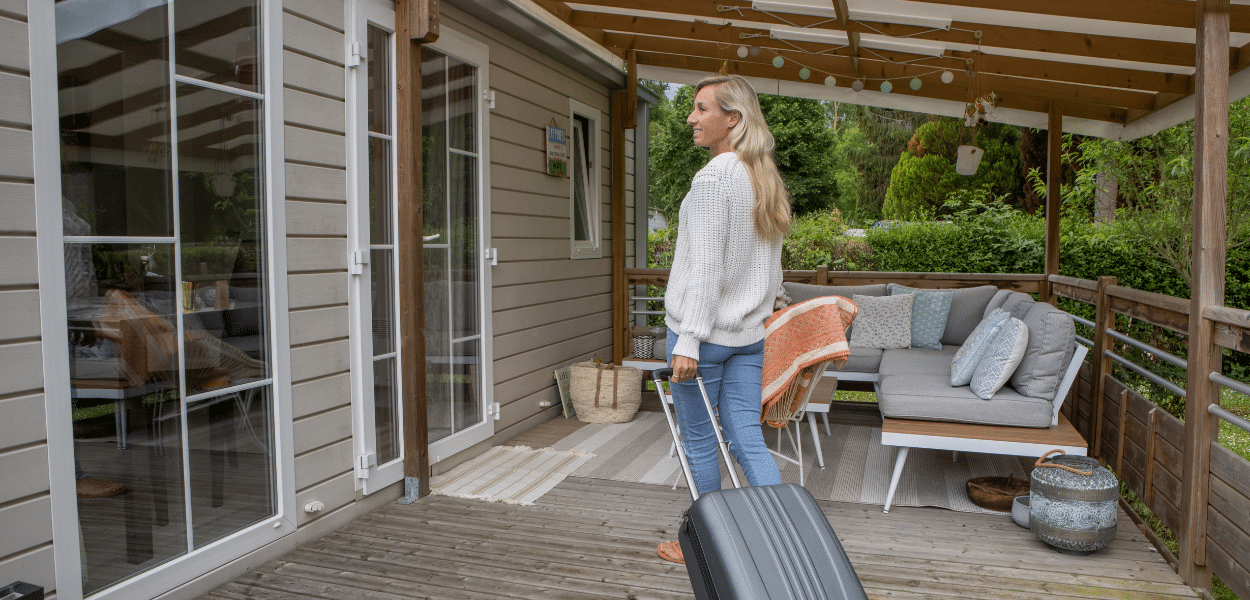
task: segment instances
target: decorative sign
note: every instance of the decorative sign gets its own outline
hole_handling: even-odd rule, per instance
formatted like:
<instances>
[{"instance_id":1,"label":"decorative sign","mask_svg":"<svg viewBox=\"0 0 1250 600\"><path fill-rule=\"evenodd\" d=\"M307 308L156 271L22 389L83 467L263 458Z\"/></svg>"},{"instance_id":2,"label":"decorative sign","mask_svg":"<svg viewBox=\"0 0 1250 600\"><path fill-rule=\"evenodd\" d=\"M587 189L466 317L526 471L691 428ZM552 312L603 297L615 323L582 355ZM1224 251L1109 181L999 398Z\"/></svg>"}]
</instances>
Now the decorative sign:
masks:
<instances>
[{"instance_id":1,"label":"decorative sign","mask_svg":"<svg viewBox=\"0 0 1250 600\"><path fill-rule=\"evenodd\" d=\"M568 177L568 147L567 130L555 126L555 122L553 118L547 129L547 173L552 176L563 177Z\"/></svg>"},{"instance_id":2,"label":"decorative sign","mask_svg":"<svg viewBox=\"0 0 1250 600\"><path fill-rule=\"evenodd\" d=\"M571 367L563 367L554 371L554 376L557 382L557 386L563 407L565 419L575 416L575 411L571 399L570 391L571 385Z\"/></svg>"}]
</instances>

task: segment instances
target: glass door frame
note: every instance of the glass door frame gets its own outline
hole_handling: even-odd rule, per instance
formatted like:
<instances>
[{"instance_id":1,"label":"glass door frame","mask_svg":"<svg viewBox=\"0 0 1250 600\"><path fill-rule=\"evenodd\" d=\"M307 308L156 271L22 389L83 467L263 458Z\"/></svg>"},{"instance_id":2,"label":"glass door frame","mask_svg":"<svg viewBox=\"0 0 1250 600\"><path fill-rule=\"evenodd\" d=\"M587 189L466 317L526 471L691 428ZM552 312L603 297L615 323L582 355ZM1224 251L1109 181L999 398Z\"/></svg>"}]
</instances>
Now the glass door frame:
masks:
<instances>
[{"instance_id":1,"label":"glass door frame","mask_svg":"<svg viewBox=\"0 0 1250 600\"><path fill-rule=\"evenodd\" d=\"M371 274L370 263L355 265L357 256L371 257L369 180L368 65L374 57L368 55L368 31L371 26L388 32L387 90L388 130L391 151L388 155L388 193L392 200L391 212L392 242L397 241L398 203L397 155L395 145L397 111L395 13L393 5L375 0L353 0L345 3L348 33L345 37L347 63L359 63L346 69L348 162L348 261L352 269L349 300L350 312L350 332L355 489L371 494L403 479L404 467L403 397L397 397L393 420L397 430L397 457L381 465L376 462L377 447L373 361ZM391 306L396 310L392 323L396 368L394 387L398 395L403 388L398 329L399 285L392 292ZM398 283L398 259L392 262L392 281Z\"/></svg>"},{"instance_id":2,"label":"glass door frame","mask_svg":"<svg viewBox=\"0 0 1250 600\"><path fill-rule=\"evenodd\" d=\"M490 104L486 99L489 82L489 46L447 27L442 25L438 41L427 45L430 49L476 67L477 122L478 174L478 259L480 267L479 301L480 349L481 404L478 408L481 418L480 422L445 438L429 442L430 465L435 464L494 436L494 421L499 416L493 408L494 404L492 301L492 263L485 258L491 243L490 156ZM420 368L426 368L423 360Z\"/></svg>"},{"instance_id":3,"label":"glass door frame","mask_svg":"<svg viewBox=\"0 0 1250 600\"><path fill-rule=\"evenodd\" d=\"M67 317L62 210L59 106L55 11L53 2L31 2L28 16L33 128L32 142L35 179L41 332L42 336L50 497L54 540L53 551L58 599L82 600L79 518L75 480L75 455L71 408L67 400L71 395L68 340L64 330ZM286 233L282 78L283 37L281 1L259 0L264 100L262 104L266 210L269 305L273 405L275 514L265 519L89 595L92 600L118 600L155 597L297 531L297 503L295 491L293 429L286 277Z\"/></svg>"}]
</instances>

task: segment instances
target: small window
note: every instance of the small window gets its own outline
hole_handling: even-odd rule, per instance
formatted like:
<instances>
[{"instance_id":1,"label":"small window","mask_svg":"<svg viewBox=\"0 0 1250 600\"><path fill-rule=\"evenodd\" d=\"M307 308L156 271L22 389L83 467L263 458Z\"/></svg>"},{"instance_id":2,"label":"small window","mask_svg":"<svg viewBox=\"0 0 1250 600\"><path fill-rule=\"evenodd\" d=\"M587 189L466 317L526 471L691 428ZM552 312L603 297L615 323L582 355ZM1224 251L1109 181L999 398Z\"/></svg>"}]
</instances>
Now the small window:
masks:
<instances>
[{"instance_id":1,"label":"small window","mask_svg":"<svg viewBox=\"0 0 1250 600\"><path fill-rule=\"evenodd\" d=\"M599 153L600 146L600 112L570 98L571 113L570 119L569 171L571 210L571 259L600 258L602 254L600 229L601 223L601 197Z\"/></svg>"}]
</instances>

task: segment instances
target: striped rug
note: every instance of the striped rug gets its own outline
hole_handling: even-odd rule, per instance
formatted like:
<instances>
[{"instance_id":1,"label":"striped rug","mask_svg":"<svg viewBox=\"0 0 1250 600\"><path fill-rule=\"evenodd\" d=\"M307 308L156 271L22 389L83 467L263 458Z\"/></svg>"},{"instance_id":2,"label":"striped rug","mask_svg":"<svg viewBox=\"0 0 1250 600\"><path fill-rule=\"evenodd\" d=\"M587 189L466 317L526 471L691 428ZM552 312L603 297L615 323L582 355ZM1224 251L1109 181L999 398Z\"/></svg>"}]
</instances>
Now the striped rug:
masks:
<instances>
[{"instance_id":1,"label":"striped rug","mask_svg":"<svg viewBox=\"0 0 1250 600\"><path fill-rule=\"evenodd\" d=\"M685 486L678 460L668 456L671 440L664 413L639 412L630 423L614 425L586 425L553 445L552 450L592 452L596 454L571 474L577 476L631 482ZM831 424L832 436L825 436L823 425L819 428L826 468L822 470L817 464L808 426L803 423L805 486L818 499L883 506L894 464L895 449L880 444L881 428ZM909 454L894 500L895 506L929 506L974 513L993 513L971 503L965 492L966 481L974 477L1011 475L1027 479L1027 467L1034 459L965 452L956 455L948 451L913 449ZM799 483L799 466L781 462L783 482ZM776 430L765 426L765 436L771 448L775 448ZM723 487L733 486L722 463ZM789 441L784 440L783 449L792 456ZM739 478L746 484L739 469Z\"/></svg>"},{"instance_id":2,"label":"striped rug","mask_svg":"<svg viewBox=\"0 0 1250 600\"><path fill-rule=\"evenodd\" d=\"M581 450L561 451L550 449L533 450L523 446L496 446L482 455L443 474L431 478L431 493L444 496L502 502L508 504L533 505L535 500L557 485L571 473L596 456Z\"/></svg>"}]
</instances>

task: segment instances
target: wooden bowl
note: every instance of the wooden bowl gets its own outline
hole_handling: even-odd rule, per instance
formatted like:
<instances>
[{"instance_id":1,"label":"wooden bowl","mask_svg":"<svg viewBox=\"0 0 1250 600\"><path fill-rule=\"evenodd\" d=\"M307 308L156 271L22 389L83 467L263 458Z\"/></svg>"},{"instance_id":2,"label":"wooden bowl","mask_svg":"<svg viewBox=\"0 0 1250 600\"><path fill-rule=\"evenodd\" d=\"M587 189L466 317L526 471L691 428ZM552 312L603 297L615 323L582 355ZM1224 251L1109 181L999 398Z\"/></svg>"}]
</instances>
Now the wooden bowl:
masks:
<instances>
[{"instance_id":1,"label":"wooden bowl","mask_svg":"<svg viewBox=\"0 0 1250 600\"><path fill-rule=\"evenodd\" d=\"M1011 512L1013 502L1016 497L1029 494L1030 488L1030 482L1026 479L1017 479L1010 475L1006 477L982 477L969 480L966 484L966 491L969 498L977 506L990 510L1002 512Z\"/></svg>"}]
</instances>

